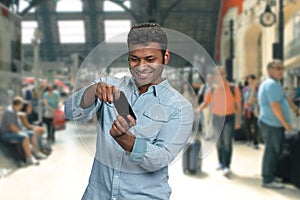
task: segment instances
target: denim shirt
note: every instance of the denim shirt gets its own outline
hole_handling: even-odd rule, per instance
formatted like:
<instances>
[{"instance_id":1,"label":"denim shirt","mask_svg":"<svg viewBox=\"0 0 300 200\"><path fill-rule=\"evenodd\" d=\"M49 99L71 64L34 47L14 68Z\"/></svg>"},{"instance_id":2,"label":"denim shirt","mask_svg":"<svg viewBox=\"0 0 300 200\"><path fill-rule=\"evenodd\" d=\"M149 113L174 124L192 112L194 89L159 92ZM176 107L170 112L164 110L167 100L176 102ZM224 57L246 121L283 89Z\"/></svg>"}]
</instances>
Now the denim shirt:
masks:
<instances>
[{"instance_id":1,"label":"denim shirt","mask_svg":"<svg viewBox=\"0 0 300 200\"><path fill-rule=\"evenodd\" d=\"M99 100L92 106L84 110L79 106L84 92L86 88L81 89L67 100L65 108L65 114L68 119L79 120L90 120L95 113L99 111L99 124L97 137L96 152L88 186L82 199L96 200L117 199L131 200L140 199L147 200L160 199L164 200L169 199L171 193L171 189L168 184L168 166L184 147L190 135L192 128L194 112L192 106L185 98L169 85L167 79L157 85L150 86L147 92L140 95L138 89L131 77L125 77L120 79L107 77L94 82L105 82L114 86L124 92L137 118L137 124L129 129L130 132L136 136L132 152L126 152L122 148L109 134L113 122L116 118L117 112L114 105Z\"/></svg>"}]
</instances>

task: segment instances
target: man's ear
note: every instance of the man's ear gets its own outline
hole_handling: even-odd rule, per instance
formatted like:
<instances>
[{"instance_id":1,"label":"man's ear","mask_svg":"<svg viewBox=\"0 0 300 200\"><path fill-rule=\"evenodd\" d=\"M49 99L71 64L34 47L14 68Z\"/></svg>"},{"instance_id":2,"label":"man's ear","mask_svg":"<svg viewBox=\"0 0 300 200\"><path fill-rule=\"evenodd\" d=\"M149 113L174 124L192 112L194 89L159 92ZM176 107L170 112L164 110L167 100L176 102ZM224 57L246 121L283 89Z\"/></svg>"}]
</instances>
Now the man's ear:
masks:
<instances>
[{"instance_id":1,"label":"man's ear","mask_svg":"<svg viewBox=\"0 0 300 200\"><path fill-rule=\"evenodd\" d=\"M164 63L162 64L168 64L170 57L170 53L168 49L166 49L164 56Z\"/></svg>"}]
</instances>

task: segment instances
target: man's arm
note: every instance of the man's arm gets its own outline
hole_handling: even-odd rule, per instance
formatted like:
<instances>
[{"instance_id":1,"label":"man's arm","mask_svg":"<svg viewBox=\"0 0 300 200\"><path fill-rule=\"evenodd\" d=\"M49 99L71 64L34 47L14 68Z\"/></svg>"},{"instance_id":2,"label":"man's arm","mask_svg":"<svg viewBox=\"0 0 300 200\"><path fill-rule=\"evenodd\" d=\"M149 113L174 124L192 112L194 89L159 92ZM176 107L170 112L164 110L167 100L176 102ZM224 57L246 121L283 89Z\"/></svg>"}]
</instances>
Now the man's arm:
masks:
<instances>
[{"instance_id":1,"label":"man's arm","mask_svg":"<svg viewBox=\"0 0 300 200\"><path fill-rule=\"evenodd\" d=\"M277 118L282 124L287 131L290 131L291 130L291 126L286 120L284 117L281 106L279 102L271 102L270 105L272 110L274 114Z\"/></svg>"},{"instance_id":2,"label":"man's arm","mask_svg":"<svg viewBox=\"0 0 300 200\"><path fill-rule=\"evenodd\" d=\"M241 124L242 110L242 105L241 101L242 101L241 97L241 93L238 87L236 85L235 87L235 93L234 97L235 105L235 129L236 129L240 128Z\"/></svg>"},{"instance_id":3,"label":"man's arm","mask_svg":"<svg viewBox=\"0 0 300 200\"><path fill-rule=\"evenodd\" d=\"M205 97L203 101L199 106L199 108L198 106L195 110L195 112L200 112L210 104L211 100L211 93L209 92L208 91L205 95Z\"/></svg>"},{"instance_id":4,"label":"man's arm","mask_svg":"<svg viewBox=\"0 0 300 200\"><path fill-rule=\"evenodd\" d=\"M10 131L14 133L18 133L22 131L16 126L17 125L11 124L9 126Z\"/></svg>"},{"instance_id":5,"label":"man's arm","mask_svg":"<svg viewBox=\"0 0 300 200\"><path fill-rule=\"evenodd\" d=\"M236 113L235 120L235 129L236 129L240 128L241 124L241 117L242 109L241 102L234 103L236 104L236 110L235 115Z\"/></svg>"},{"instance_id":6,"label":"man's arm","mask_svg":"<svg viewBox=\"0 0 300 200\"><path fill-rule=\"evenodd\" d=\"M87 88L84 93L81 100L80 106L82 109L89 108L91 106L95 103L96 93L96 89L98 84L96 83L92 85Z\"/></svg>"}]
</instances>

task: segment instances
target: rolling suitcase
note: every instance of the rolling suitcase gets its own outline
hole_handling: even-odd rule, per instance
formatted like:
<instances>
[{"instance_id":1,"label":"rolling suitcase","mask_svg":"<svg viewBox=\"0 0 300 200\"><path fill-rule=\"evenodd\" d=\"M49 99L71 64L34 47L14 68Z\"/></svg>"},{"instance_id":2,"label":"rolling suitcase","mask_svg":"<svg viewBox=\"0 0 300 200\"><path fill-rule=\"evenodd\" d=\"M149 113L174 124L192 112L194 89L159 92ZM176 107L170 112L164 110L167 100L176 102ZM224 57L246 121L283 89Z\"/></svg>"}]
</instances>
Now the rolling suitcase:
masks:
<instances>
[{"instance_id":1,"label":"rolling suitcase","mask_svg":"<svg viewBox=\"0 0 300 200\"><path fill-rule=\"evenodd\" d=\"M186 151L184 152L182 160L183 168L183 172L186 174L196 174L196 173L201 171L201 165L202 165L200 157L200 152L201 144L200 140L193 140L189 145Z\"/></svg>"},{"instance_id":2,"label":"rolling suitcase","mask_svg":"<svg viewBox=\"0 0 300 200\"><path fill-rule=\"evenodd\" d=\"M296 136L294 138L293 145L291 149L291 155L292 169L293 169L291 173L291 181L294 186L300 189L300 132L298 132Z\"/></svg>"}]
</instances>

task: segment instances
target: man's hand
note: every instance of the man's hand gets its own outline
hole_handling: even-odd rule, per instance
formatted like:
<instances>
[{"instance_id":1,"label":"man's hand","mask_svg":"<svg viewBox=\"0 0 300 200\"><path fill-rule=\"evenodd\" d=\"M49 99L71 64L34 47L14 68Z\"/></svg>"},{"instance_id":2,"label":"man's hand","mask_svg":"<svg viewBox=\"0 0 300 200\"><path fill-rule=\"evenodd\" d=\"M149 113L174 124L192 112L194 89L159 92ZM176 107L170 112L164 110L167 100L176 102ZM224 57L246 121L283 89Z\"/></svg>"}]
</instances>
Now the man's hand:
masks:
<instances>
[{"instance_id":1,"label":"man's hand","mask_svg":"<svg viewBox=\"0 0 300 200\"><path fill-rule=\"evenodd\" d=\"M287 124L284 125L285 131L291 131L292 129L291 125L287 123Z\"/></svg>"},{"instance_id":2,"label":"man's hand","mask_svg":"<svg viewBox=\"0 0 300 200\"><path fill-rule=\"evenodd\" d=\"M118 115L116 119L113 123L111 128L110 131L111 136L115 138L119 137L128 132L131 127L136 125L136 121L131 115L127 115L127 117L129 121L129 123L120 115Z\"/></svg>"},{"instance_id":3,"label":"man's hand","mask_svg":"<svg viewBox=\"0 0 300 200\"><path fill-rule=\"evenodd\" d=\"M135 140L135 136L129 132L130 127L136 125L136 120L130 115L127 116L130 122L128 124L127 122L122 116L118 115L116 119L113 123L112 127L110 130L110 134L115 140L125 151L130 152L132 151L134 144Z\"/></svg>"},{"instance_id":4,"label":"man's hand","mask_svg":"<svg viewBox=\"0 0 300 200\"><path fill-rule=\"evenodd\" d=\"M234 129L237 130L241 127L241 125L239 121L236 121L234 125Z\"/></svg>"},{"instance_id":5,"label":"man's hand","mask_svg":"<svg viewBox=\"0 0 300 200\"><path fill-rule=\"evenodd\" d=\"M107 102L112 103L115 96L115 99L118 99L120 95L120 90L115 87L116 86L111 85L101 82L100 81L97 85L96 89L95 94L102 102Z\"/></svg>"}]
</instances>

